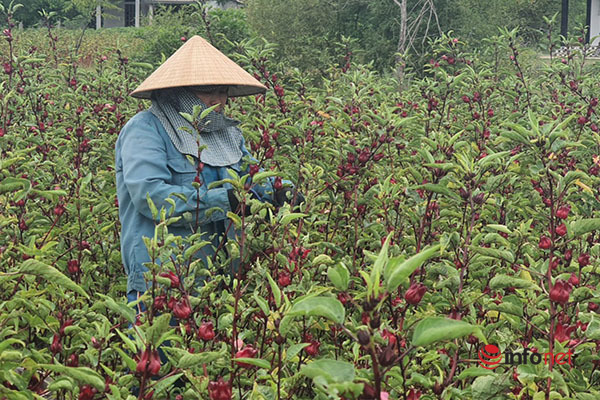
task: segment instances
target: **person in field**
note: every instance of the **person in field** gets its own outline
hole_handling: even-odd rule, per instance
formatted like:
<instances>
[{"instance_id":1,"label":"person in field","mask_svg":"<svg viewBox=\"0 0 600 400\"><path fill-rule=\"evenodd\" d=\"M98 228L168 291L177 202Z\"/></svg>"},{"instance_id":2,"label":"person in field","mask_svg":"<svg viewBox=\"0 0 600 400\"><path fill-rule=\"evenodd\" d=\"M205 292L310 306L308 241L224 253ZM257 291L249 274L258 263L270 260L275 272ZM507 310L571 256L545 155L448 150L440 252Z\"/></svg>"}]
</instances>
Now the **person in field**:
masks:
<instances>
[{"instance_id":1,"label":"person in field","mask_svg":"<svg viewBox=\"0 0 600 400\"><path fill-rule=\"evenodd\" d=\"M237 121L222 114L228 98L265 93L266 87L202 38L194 35L130 94L135 97L152 100L152 107L134 116L123 128L116 143L115 154L117 193L121 226L121 245L122 259L127 278L127 296L129 301L134 301L150 287L143 274L148 270L143 264L151 261L142 237L153 237L156 221L153 217L147 198L151 199L159 211L162 207L181 219L167 227L170 233L180 236L187 236L195 232L202 232L202 240L212 241L213 247L207 245L196 255L205 261L212 256L224 236L230 239L235 238L235 230L229 227L228 212L249 214L249 206L241 210L240 203L229 183L208 189L210 183L231 177L226 169L233 169L241 176L248 173L250 156ZM299 193L291 196L289 185L276 189L272 181L263 185L251 185L252 197L278 206L295 198L295 205L303 200ZM195 105L204 110L216 105L206 116L190 123L181 113L193 114ZM186 199L171 194L182 193ZM166 200L169 196L174 201L174 205ZM199 189L194 188L193 182L197 182Z\"/></svg>"}]
</instances>

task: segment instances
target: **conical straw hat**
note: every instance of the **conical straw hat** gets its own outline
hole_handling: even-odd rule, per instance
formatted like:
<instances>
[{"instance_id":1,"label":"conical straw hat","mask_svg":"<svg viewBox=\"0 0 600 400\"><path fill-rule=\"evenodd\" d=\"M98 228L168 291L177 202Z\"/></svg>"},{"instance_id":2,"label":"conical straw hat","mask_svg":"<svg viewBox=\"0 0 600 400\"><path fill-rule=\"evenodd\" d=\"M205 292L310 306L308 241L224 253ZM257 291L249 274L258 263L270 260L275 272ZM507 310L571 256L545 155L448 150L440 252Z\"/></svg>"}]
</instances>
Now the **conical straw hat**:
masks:
<instances>
[{"instance_id":1,"label":"conical straw hat","mask_svg":"<svg viewBox=\"0 0 600 400\"><path fill-rule=\"evenodd\" d=\"M145 80L138 88L129 95L139 98L150 99L152 90L186 86L219 85L230 85L228 95L232 97L243 96L266 92L266 87L226 56L201 37L196 35L191 38L183 45Z\"/></svg>"}]
</instances>

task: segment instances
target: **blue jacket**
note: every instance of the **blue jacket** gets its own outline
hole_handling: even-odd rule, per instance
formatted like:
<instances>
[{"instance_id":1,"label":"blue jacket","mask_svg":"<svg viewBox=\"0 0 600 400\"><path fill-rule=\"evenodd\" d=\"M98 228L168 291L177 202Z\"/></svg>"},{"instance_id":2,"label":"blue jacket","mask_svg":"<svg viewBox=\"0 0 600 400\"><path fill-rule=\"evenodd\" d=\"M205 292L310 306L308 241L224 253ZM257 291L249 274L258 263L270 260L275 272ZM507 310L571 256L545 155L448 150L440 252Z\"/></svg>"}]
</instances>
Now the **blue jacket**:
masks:
<instances>
[{"instance_id":1,"label":"blue jacket","mask_svg":"<svg viewBox=\"0 0 600 400\"><path fill-rule=\"evenodd\" d=\"M186 196L187 202L176 196L170 196L175 202L176 206L172 216L183 216L180 220L169 226L169 232L175 235L184 237L193 233L192 227L195 223L198 198L199 232L203 232L202 239L211 241L216 248L229 223L226 215L230 208L227 191L231 186L228 182L217 188L206 189L211 182L230 178L226 168L235 169L241 177L249 172L241 169L242 161L228 167L214 167L205 165L200 178L202 182L199 192L191 185L196 175L197 166L190 163L187 158L176 149L159 120L150 111L143 111L134 116L123 128L116 143L115 158L117 193L121 226L121 252L123 264L128 277L127 292L134 291L143 292L147 290L147 284L142 274L148 270L143 264L151 261L142 237L154 237L155 225L158 221L154 221L146 198L147 192L159 211L164 206L168 216L172 206L164 200L172 193L181 193ZM271 179L268 184L252 187L260 200L272 202L273 187ZM206 245L196 256L204 260L214 254L214 249ZM244 156L251 156L242 140L241 147ZM212 207L219 207L222 211L206 213ZM233 226L228 233L228 237L233 237L234 231ZM190 218L186 220L184 213Z\"/></svg>"}]
</instances>

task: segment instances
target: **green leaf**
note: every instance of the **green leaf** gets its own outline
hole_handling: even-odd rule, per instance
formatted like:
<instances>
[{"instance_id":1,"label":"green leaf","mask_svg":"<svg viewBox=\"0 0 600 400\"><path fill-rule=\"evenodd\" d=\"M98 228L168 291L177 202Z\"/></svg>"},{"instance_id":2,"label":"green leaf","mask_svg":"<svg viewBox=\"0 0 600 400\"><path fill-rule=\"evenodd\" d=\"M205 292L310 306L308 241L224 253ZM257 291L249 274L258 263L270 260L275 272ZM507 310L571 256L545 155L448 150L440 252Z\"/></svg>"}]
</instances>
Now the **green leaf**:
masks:
<instances>
[{"instance_id":1,"label":"green leaf","mask_svg":"<svg viewBox=\"0 0 600 400\"><path fill-rule=\"evenodd\" d=\"M330 359L319 359L308 364L302 367L300 373L311 379L320 378L324 378L327 383L337 383L352 382L355 377L354 365L348 362L341 361Z\"/></svg>"},{"instance_id":2,"label":"green leaf","mask_svg":"<svg viewBox=\"0 0 600 400\"><path fill-rule=\"evenodd\" d=\"M473 334L480 336L482 335L478 327L463 321L440 317L428 317L419 322L415 328L412 339L412 344L415 346L426 346L439 341L451 340L457 338Z\"/></svg>"},{"instance_id":3,"label":"green leaf","mask_svg":"<svg viewBox=\"0 0 600 400\"><path fill-rule=\"evenodd\" d=\"M271 366L269 362L265 360L256 358L233 358L234 361L236 361L255 366L265 369L270 370Z\"/></svg>"},{"instance_id":4,"label":"green leaf","mask_svg":"<svg viewBox=\"0 0 600 400\"><path fill-rule=\"evenodd\" d=\"M494 276L489 283L490 289L495 290L501 288L513 287L519 289L524 289L533 287L534 283L525 279L518 278L511 276L502 274Z\"/></svg>"},{"instance_id":5,"label":"green leaf","mask_svg":"<svg viewBox=\"0 0 600 400\"><path fill-rule=\"evenodd\" d=\"M183 373L179 373L168 377L160 379L157 383L154 384L152 388L154 389L154 395L153 397L157 395L165 390L169 388L172 388L174 383L183 375Z\"/></svg>"},{"instance_id":6,"label":"green leaf","mask_svg":"<svg viewBox=\"0 0 600 400\"><path fill-rule=\"evenodd\" d=\"M491 400L501 398L505 398L504 396L500 396L510 385L509 380L500 376L491 375L487 376L483 376L477 377L471 385L472 399L475 400Z\"/></svg>"},{"instance_id":7,"label":"green leaf","mask_svg":"<svg viewBox=\"0 0 600 400\"><path fill-rule=\"evenodd\" d=\"M449 189L446 186L439 184L426 183L426 184L416 186L414 189L418 189L420 188L439 194L458 200L461 200L460 196Z\"/></svg>"},{"instance_id":8,"label":"green leaf","mask_svg":"<svg viewBox=\"0 0 600 400\"><path fill-rule=\"evenodd\" d=\"M469 367L461 372L456 379L461 380L466 378L482 376L491 375L496 374L492 371L484 368L478 367Z\"/></svg>"},{"instance_id":9,"label":"green leaf","mask_svg":"<svg viewBox=\"0 0 600 400\"><path fill-rule=\"evenodd\" d=\"M257 184L262 182L263 181L267 178L275 176L277 176L277 172L269 170L267 171L262 171L255 174L252 178L252 182Z\"/></svg>"},{"instance_id":10,"label":"green leaf","mask_svg":"<svg viewBox=\"0 0 600 400\"><path fill-rule=\"evenodd\" d=\"M203 364L207 364L215 361L224 356L223 350L218 352L212 352L192 353L188 353L181 357L177 364L178 368L187 369L194 366Z\"/></svg>"},{"instance_id":11,"label":"green leaf","mask_svg":"<svg viewBox=\"0 0 600 400\"><path fill-rule=\"evenodd\" d=\"M427 260L437 255L440 248L440 243L421 251L420 253L414 255L400 264L390 272L389 278L387 280L387 288L390 292L398 288L400 284Z\"/></svg>"},{"instance_id":12,"label":"green leaf","mask_svg":"<svg viewBox=\"0 0 600 400\"><path fill-rule=\"evenodd\" d=\"M265 299L258 295L257 291L253 292L253 297L264 314L267 316L270 314L270 310L268 304L268 303Z\"/></svg>"},{"instance_id":13,"label":"green leaf","mask_svg":"<svg viewBox=\"0 0 600 400\"><path fill-rule=\"evenodd\" d=\"M83 384L87 384L92 386L99 390L103 390L105 386L105 381L98 373L91 369L86 367L68 367L58 364L39 364L38 367L44 369L68 376Z\"/></svg>"},{"instance_id":14,"label":"green leaf","mask_svg":"<svg viewBox=\"0 0 600 400\"><path fill-rule=\"evenodd\" d=\"M307 215L308 214L300 213L291 213L284 216L283 216L280 222L282 226L286 226L291 222L300 218L306 217Z\"/></svg>"},{"instance_id":15,"label":"green leaf","mask_svg":"<svg viewBox=\"0 0 600 400\"><path fill-rule=\"evenodd\" d=\"M329 267L327 273L328 277L336 288L339 290L344 291L348 289L349 282L349 278L350 278L348 269L346 268L344 264L340 262L335 266Z\"/></svg>"},{"instance_id":16,"label":"green leaf","mask_svg":"<svg viewBox=\"0 0 600 400\"><path fill-rule=\"evenodd\" d=\"M504 225L496 224L489 224L485 226L488 228L501 232L508 234L509 234L513 233Z\"/></svg>"},{"instance_id":17,"label":"green leaf","mask_svg":"<svg viewBox=\"0 0 600 400\"><path fill-rule=\"evenodd\" d=\"M78 285L55 268L49 265L35 259L28 259L22 263L19 269L19 273L28 274L39 276L45 279L50 283L54 284L64 289L71 290L78 293L87 298L90 296ZM0 274L1 276L5 274Z\"/></svg>"},{"instance_id":18,"label":"green leaf","mask_svg":"<svg viewBox=\"0 0 600 400\"><path fill-rule=\"evenodd\" d=\"M514 263L515 258L513 252L509 250L501 250L493 248L488 248L480 246L471 246L470 249L475 252L484 256L496 258L504 260L510 263Z\"/></svg>"},{"instance_id":19,"label":"green leaf","mask_svg":"<svg viewBox=\"0 0 600 400\"><path fill-rule=\"evenodd\" d=\"M211 242L207 241L203 241L195 243L185 250L184 255L184 259L189 259L195 255L199 250L206 246L211 244Z\"/></svg>"},{"instance_id":20,"label":"green leaf","mask_svg":"<svg viewBox=\"0 0 600 400\"><path fill-rule=\"evenodd\" d=\"M72 380L68 378L60 378L51 382L48 386L48 390L52 391L56 391L63 390L71 391L75 388L74 387Z\"/></svg>"},{"instance_id":21,"label":"green leaf","mask_svg":"<svg viewBox=\"0 0 600 400\"><path fill-rule=\"evenodd\" d=\"M170 313L166 313L159 316L153 319L153 323L146 331L147 341L152 344L156 346L160 345L159 341L165 332L166 332L173 327L170 326L170 322L172 317Z\"/></svg>"},{"instance_id":22,"label":"green leaf","mask_svg":"<svg viewBox=\"0 0 600 400\"><path fill-rule=\"evenodd\" d=\"M595 231L600 229L600 218L591 218L587 219L583 219L570 222L570 230L573 236L576 237L590 232Z\"/></svg>"},{"instance_id":23,"label":"green leaf","mask_svg":"<svg viewBox=\"0 0 600 400\"><path fill-rule=\"evenodd\" d=\"M371 293L372 297L378 297L379 293L380 281L383 269L388 263L389 257L388 255L389 243L392 236L393 232L390 232L387 237L383 245L371 271L370 278L371 284L372 282L373 293Z\"/></svg>"},{"instance_id":24,"label":"green leaf","mask_svg":"<svg viewBox=\"0 0 600 400\"><path fill-rule=\"evenodd\" d=\"M290 361L292 359L306 347L310 345L310 343L299 343L291 346L287 349L286 354L286 361Z\"/></svg>"},{"instance_id":25,"label":"green leaf","mask_svg":"<svg viewBox=\"0 0 600 400\"><path fill-rule=\"evenodd\" d=\"M341 324L344 322L345 314L345 309L340 301L332 297L315 296L313 297L304 298L294 303L291 310L286 314L290 316L321 316L329 319L337 323Z\"/></svg>"},{"instance_id":26,"label":"green leaf","mask_svg":"<svg viewBox=\"0 0 600 400\"><path fill-rule=\"evenodd\" d=\"M270 286L276 305L277 308L279 308L281 304L281 291L277 284L273 279L268 271L266 273Z\"/></svg>"},{"instance_id":27,"label":"green leaf","mask_svg":"<svg viewBox=\"0 0 600 400\"><path fill-rule=\"evenodd\" d=\"M589 339L592 340L600 340L600 320L596 319L594 314L591 319L585 332L585 336Z\"/></svg>"},{"instance_id":28,"label":"green leaf","mask_svg":"<svg viewBox=\"0 0 600 400\"><path fill-rule=\"evenodd\" d=\"M100 297L104 299L104 303L106 307L120 315L129 322L134 324L136 316L136 311L132 308L125 304L120 303L116 303L116 302L112 297L104 295L100 293L97 293Z\"/></svg>"},{"instance_id":29,"label":"green leaf","mask_svg":"<svg viewBox=\"0 0 600 400\"><path fill-rule=\"evenodd\" d=\"M200 113L199 116L200 119L204 119L206 117L213 111L220 106L220 104L216 104L212 106L207 108Z\"/></svg>"},{"instance_id":30,"label":"green leaf","mask_svg":"<svg viewBox=\"0 0 600 400\"><path fill-rule=\"evenodd\" d=\"M118 347L113 347L119 354L126 365L131 371L135 371L137 365L136 361L132 358L120 348Z\"/></svg>"}]
</instances>

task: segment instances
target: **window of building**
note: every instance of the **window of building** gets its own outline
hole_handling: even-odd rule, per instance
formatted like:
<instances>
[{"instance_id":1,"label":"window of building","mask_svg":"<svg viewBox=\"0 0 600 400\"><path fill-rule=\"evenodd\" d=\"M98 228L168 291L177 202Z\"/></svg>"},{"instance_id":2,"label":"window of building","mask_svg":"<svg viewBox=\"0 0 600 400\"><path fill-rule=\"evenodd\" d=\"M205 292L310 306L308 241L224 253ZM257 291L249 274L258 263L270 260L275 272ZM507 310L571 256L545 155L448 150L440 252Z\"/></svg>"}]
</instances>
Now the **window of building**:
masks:
<instances>
[{"instance_id":1,"label":"window of building","mask_svg":"<svg viewBox=\"0 0 600 400\"><path fill-rule=\"evenodd\" d=\"M132 2L126 1L124 5L124 26L128 27L129 26L135 26L135 2Z\"/></svg>"}]
</instances>

